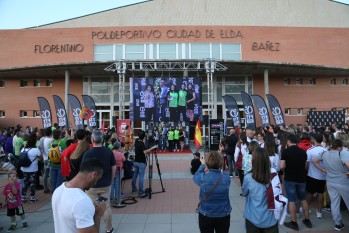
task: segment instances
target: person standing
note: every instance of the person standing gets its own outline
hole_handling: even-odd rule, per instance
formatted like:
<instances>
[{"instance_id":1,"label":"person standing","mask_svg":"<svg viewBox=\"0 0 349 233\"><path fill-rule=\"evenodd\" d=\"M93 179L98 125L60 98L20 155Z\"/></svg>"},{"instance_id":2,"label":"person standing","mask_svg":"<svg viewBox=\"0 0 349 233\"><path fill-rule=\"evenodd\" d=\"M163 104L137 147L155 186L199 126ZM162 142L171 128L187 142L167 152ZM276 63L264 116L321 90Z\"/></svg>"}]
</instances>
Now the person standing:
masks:
<instances>
[{"instance_id":1,"label":"person standing","mask_svg":"<svg viewBox=\"0 0 349 233\"><path fill-rule=\"evenodd\" d=\"M51 192L53 193L56 188L61 185L63 181L63 177L61 171L61 162L56 163L52 161L51 162L49 158L50 168L50 176ZM61 138L61 131L59 130L54 130L52 134L53 138L53 140L50 147L50 150L54 150L55 147L58 147L58 151L59 150L61 154L66 148L66 140Z\"/></svg>"},{"instance_id":2,"label":"person standing","mask_svg":"<svg viewBox=\"0 0 349 233\"><path fill-rule=\"evenodd\" d=\"M337 139L332 142L331 150L325 152L314 157L313 161L315 166L323 173L326 174L327 190L330 197L331 203L331 211L333 220L335 224L334 230L340 231L345 226L342 222L342 217L340 211L340 204L342 197L347 207L349 207L349 171L348 173L349 165L349 152L343 149L343 141ZM323 165L322 167L320 163L322 161Z\"/></svg>"},{"instance_id":3,"label":"person standing","mask_svg":"<svg viewBox=\"0 0 349 233\"><path fill-rule=\"evenodd\" d=\"M174 131L172 126L171 125L167 133L167 138L169 146L169 152L173 152L174 148Z\"/></svg>"},{"instance_id":4,"label":"person standing","mask_svg":"<svg viewBox=\"0 0 349 233\"><path fill-rule=\"evenodd\" d=\"M246 233L252 233L256 232L267 233L278 233L278 223L274 215L274 211L270 211L268 207L266 191L267 190L266 186L269 184L270 186L270 162L269 157L267 151L263 148L255 148L253 159L252 157L252 171L245 175L243 184L242 188L243 196L246 197L244 216L246 224Z\"/></svg>"},{"instance_id":5,"label":"person standing","mask_svg":"<svg viewBox=\"0 0 349 233\"><path fill-rule=\"evenodd\" d=\"M180 133L179 129L179 125L178 127L177 125L174 131L173 140L174 147L173 145L174 149L174 151L177 151L178 152L180 147L179 144L179 131Z\"/></svg>"},{"instance_id":6,"label":"person standing","mask_svg":"<svg viewBox=\"0 0 349 233\"><path fill-rule=\"evenodd\" d=\"M153 122L154 120L155 99L154 96L153 87L149 84L146 86L145 95L144 105L145 111L145 121L148 122Z\"/></svg>"},{"instance_id":7,"label":"person standing","mask_svg":"<svg viewBox=\"0 0 349 233\"><path fill-rule=\"evenodd\" d=\"M297 146L297 137L293 134L289 134L287 137L287 144L288 148L283 151L281 157L280 165L280 169L284 169L284 185L288 200L289 200L289 211L291 215L291 221L283 224L287 227L298 231L299 227L297 222L296 211L296 202L298 199L301 203L304 213L305 219L302 221L307 228L312 228L312 224L309 218L309 209L308 204L306 200L306 177L307 173L306 168L307 155L305 151Z\"/></svg>"},{"instance_id":8,"label":"person standing","mask_svg":"<svg viewBox=\"0 0 349 233\"><path fill-rule=\"evenodd\" d=\"M231 181L228 173L222 173L223 163L223 159L218 151L212 151L204 158L202 155L201 160L202 164L201 165L194 175L193 179L194 183L200 187L199 202L197 211L199 214L199 227L201 233L228 233L230 226L230 213L232 209L230 204L229 195L229 189Z\"/></svg>"},{"instance_id":9,"label":"person standing","mask_svg":"<svg viewBox=\"0 0 349 233\"><path fill-rule=\"evenodd\" d=\"M235 164L234 155L236 145L238 141L239 140L237 135L235 133L235 129L230 129L229 134L226 138L226 142L227 148L226 150L227 158L229 173L230 176L233 177L235 172L236 176L237 176L237 172Z\"/></svg>"},{"instance_id":10,"label":"person standing","mask_svg":"<svg viewBox=\"0 0 349 233\"><path fill-rule=\"evenodd\" d=\"M91 199L93 201L100 197L106 197L106 198L110 196L111 183L115 176L116 167L116 163L114 155L112 151L108 148L102 145L103 141L103 132L99 129L94 129L92 133L91 140L92 140L93 148L86 152L83 157L82 163L90 159L96 159L102 162L103 166L103 175L93 187L86 191L87 194ZM103 216L106 227L106 233L113 233L114 229L112 226L112 213L109 200L106 204L106 210Z\"/></svg>"},{"instance_id":11,"label":"person standing","mask_svg":"<svg viewBox=\"0 0 349 233\"><path fill-rule=\"evenodd\" d=\"M179 117L179 121L186 121L186 100L187 92L185 88L185 84L183 84L182 83L181 88L178 93L179 97L178 98L178 107Z\"/></svg>"},{"instance_id":12,"label":"person standing","mask_svg":"<svg viewBox=\"0 0 349 233\"><path fill-rule=\"evenodd\" d=\"M132 181L132 191L133 193L137 192L137 189L136 184L137 178L139 178L139 182L138 191L139 197L143 198L147 196L147 195L144 190L144 179L146 167L146 154L150 153L151 151L152 150L157 148L157 145L154 146L148 149L147 150L144 141L146 135L144 131L141 131L139 135L138 134L138 139L135 143L134 148L135 146L135 150L134 171L134 175Z\"/></svg>"},{"instance_id":13,"label":"person standing","mask_svg":"<svg viewBox=\"0 0 349 233\"><path fill-rule=\"evenodd\" d=\"M62 232L67 233L76 233L80 232L98 233L100 226L100 220L105 212L107 207L106 204L107 202L91 200L85 191L88 190L100 180L103 174L104 165L100 160L94 159L88 159L82 163L79 173L70 181L64 183L55 190L52 197L52 207L54 223L54 228L56 233Z\"/></svg>"},{"instance_id":14,"label":"person standing","mask_svg":"<svg viewBox=\"0 0 349 233\"><path fill-rule=\"evenodd\" d=\"M44 189L44 193L50 193L48 184L48 180L50 169L48 158L48 153L53 139L52 138L52 129L51 127L47 127L46 129L45 127L45 136L42 141L40 140L40 148L42 148L43 157L44 163L44 174L43 181Z\"/></svg>"},{"instance_id":15,"label":"person standing","mask_svg":"<svg viewBox=\"0 0 349 233\"><path fill-rule=\"evenodd\" d=\"M115 204L117 203L117 197L119 190L119 185L121 186L121 183L119 184L119 179L121 180L123 177L123 163L124 163L126 159L124 154L125 153L121 152L121 143L116 141L113 145L113 152L116 162L116 167L115 176L112 182L110 195L110 199L114 205Z\"/></svg>"},{"instance_id":16,"label":"person standing","mask_svg":"<svg viewBox=\"0 0 349 233\"><path fill-rule=\"evenodd\" d=\"M194 110L196 98L195 90L193 89L193 85L192 83L188 83L187 88L187 92L186 99L187 107L189 115L189 119L190 121L194 121Z\"/></svg>"},{"instance_id":17,"label":"person standing","mask_svg":"<svg viewBox=\"0 0 349 233\"><path fill-rule=\"evenodd\" d=\"M161 79L160 88L161 89L160 96L160 110L161 114L160 115L161 119L158 121L167 121L166 113L168 98L167 100L168 96L169 89L166 85L166 83L165 79Z\"/></svg>"},{"instance_id":18,"label":"person standing","mask_svg":"<svg viewBox=\"0 0 349 233\"><path fill-rule=\"evenodd\" d=\"M177 122L179 121L178 106L178 92L176 91L176 87L173 83L170 88L170 92L168 94L169 107L170 117L170 121L173 122Z\"/></svg>"}]
</instances>

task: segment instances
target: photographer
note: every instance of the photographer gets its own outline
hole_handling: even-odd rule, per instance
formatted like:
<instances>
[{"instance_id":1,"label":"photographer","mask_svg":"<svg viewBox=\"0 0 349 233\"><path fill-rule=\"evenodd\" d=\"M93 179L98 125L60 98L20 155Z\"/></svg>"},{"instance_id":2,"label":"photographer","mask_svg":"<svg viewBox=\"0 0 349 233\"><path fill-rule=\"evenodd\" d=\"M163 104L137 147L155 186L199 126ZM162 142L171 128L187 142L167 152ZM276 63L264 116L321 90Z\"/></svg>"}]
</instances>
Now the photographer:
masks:
<instances>
[{"instance_id":1,"label":"photographer","mask_svg":"<svg viewBox=\"0 0 349 233\"><path fill-rule=\"evenodd\" d=\"M146 167L146 154L150 153L151 151L152 150L157 148L157 145L151 147L151 148L147 149L145 144L144 141L146 134L144 131L140 131L142 132L137 136L139 136L138 140L134 143L135 150L134 171L134 175L132 181L132 192L136 192L137 190L136 186L136 182L139 175L139 186L138 193L140 198L144 198L148 195L144 192L144 179Z\"/></svg>"}]
</instances>

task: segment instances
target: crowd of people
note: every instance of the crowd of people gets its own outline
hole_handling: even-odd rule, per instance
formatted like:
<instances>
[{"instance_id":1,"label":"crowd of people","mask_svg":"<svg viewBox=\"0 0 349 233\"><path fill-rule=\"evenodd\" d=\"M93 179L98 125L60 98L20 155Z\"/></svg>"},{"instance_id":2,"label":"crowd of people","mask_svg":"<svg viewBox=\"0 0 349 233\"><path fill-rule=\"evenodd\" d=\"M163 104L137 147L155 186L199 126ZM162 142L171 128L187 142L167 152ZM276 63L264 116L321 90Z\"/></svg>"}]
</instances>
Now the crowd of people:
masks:
<instances>
[{"instance_id":1,"label":"crowd of people","mask_svg":"<svg viewBox=\"0 0 349 233\"><path fill-rule=\"evenodd\" d=\"M265 128L260 127L255 130L238 128L230 130L228 135L221 141L218 153L212 151L200 158L200 153L195 153L196 158L192 160L191 171L194 175L193 180L200 188L200 200L198 208L200 232L228 232L230 223L227 219L231 209L227 192L230 182L227 177L235 177L239 178L242 190L240 195L244 197L246 201L244 213L246 232L278 232L278 221L283 222L281 212L270 211L270 197L267 190L271 183L273 171L275 171L277 181L280 185L280 194L288 198L288 210L291 221L284 223L285 227L298 231L297 215L304 214L303 224L308 228L312 228L310 217L309 203L315 201L316 211L316 217L321 219L324 209L331 212L334 223L334 229L340 231L343 227L341 212L341 198L348 208L349 205L349 146L348 125L333 124L315 129L307 124L302 125L283 127L269 126ZM327 197L325 203L324 207L324 197Z\"/></svg>"}]
</instances>

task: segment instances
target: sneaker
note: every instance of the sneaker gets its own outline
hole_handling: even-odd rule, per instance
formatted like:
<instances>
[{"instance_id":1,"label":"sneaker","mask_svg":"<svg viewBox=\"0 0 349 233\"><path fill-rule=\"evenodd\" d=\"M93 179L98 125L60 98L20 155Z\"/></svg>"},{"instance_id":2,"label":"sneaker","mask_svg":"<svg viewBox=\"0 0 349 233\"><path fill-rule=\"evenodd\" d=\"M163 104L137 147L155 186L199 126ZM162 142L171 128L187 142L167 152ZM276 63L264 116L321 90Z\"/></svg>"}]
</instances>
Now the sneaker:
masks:
<instances>
[{"instance_id":1,"label":"sneaker","mask_svg":"<svg viewBox=\"0 0 349 233\"><path fill-rule=\"evenodd\" d=\"M312 224L310 220L309 219L305 219L302 221L304 225L308 228L312 228Z\"/></svg>"},{"instance_id":2,"label":"sneaker","mask_svg":"<svg viewBox=\"0 0 349 233\"><path fill-rule=\"evenodd\" d=\"M329 213L331 213L331 208L330 207L326 207L322 209L324 210L322 211Z\"/></svg>"},{"instance_id":3,"label":"sneaker","mask_svg":"<svg viewBox=\"0 0 349 233\"><path fill-rule=\"evenodd\" d=\"M8 232L12 232L16 229L17 225L13 225L11 224L7 231Z\"/></svg>"},{"instance_id":4,"label":"sneaker","mask_svg":"<svg viewBox=\"0 0 349 233\"><path fill-rule=\"evenodd\" d=\"M148 196L145 192L140 194L139 193L139 198L144 198Z\"/></svg>"},{"instance_id":5,"label":"sneaker","mask_svg":"<svg viewBox=\"0 0 349 233\"><path fill-rule=\"evenodd\" d=\"M291 222L285 222L284 225L286 227L294 230L297 231L299 230L299 227L297 222L289 221Z\"/></svg>"},{"instance_id":6,"label":"sneaker","mask_svg":"<svg viewBox=\"0 0 349 233\"><path fill-rule=\"evenodd\" d=\"M304 214L303 209L301 206L299 209L299 215ZM309 210L309 214L313 213L312 212L310 208Z\"/></svg>"},{"instance_id":7,"label":"sneaker","mask_svg":"<svg viewBox=\"0 0 349 233\"><path fill-rule=\"evenodd\" d=\"M112 226L112 229L108 231L105 232L107 233L114 233L114 228Z\"/></svg>"},{"instance_id":8,"label":"sneaker","mask_svg":"<svg viewBox=\"0 0 349 233\"><path fill-rule=\"evenodd\" d=\"M340 230L344 228L344 224L342 223L339 225L335 225L335 228L334 229L338 231L342 231Z\"/></svg>"},{"instance_id":9,"label":"sneaker","mask_svg":"<svg viewBox=\"0 0 349 233\"><path fill-rule=\"evenodd\" d=\"M24 203L26 203L27 200L25 196L21 196L21 201Z\"/></svg>"},{"instance_id":10,"label":"sneaker","mask_svg":"<svg viewBox=\"0 0 349 233\"><path fill-rule=\"evenodd\" d=\"M34 195L34 197L30 197L30 203L36 203L34 202L38 201L38 197L37 199Z\"/></svg>"},{"instance_id":11,"label":"sneaker","mask_svg":"<svg viewBox=\"0 0 349 233\"><path fill-rule=\"evenodd\" d=\"M27 222L25 222L24 224L23 222L22 229L27 229L29 227Z\"/></svg>"},{"instance_id":12,"label":"sneaker","mask_svg":"<svg viewBox=\"0 0 349 233\"><path fill-rule=\"evenodd\" d=\"M322 219L322 212L320 212L316 211L316 215L318 219Z\"/></svg>"}]
</instances>

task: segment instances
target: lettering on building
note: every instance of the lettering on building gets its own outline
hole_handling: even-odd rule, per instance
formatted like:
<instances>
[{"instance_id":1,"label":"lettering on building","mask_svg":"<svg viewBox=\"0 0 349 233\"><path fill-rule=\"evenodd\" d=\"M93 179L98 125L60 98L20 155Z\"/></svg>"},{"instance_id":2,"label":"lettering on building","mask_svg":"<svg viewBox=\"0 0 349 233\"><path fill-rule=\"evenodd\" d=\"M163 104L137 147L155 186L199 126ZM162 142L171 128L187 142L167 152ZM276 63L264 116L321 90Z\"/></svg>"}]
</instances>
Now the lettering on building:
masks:
<instances>
[{"instance_id":1,"label":"lettering on building","mask_svg":"<svg viewBox=\"0 0 349 233\"><path fill-rule=\"evenodd\" d=\"M84 50L84 46L81 44L54 44L50 45L34 45L34 53L72 53L81 52Z\"/></svg>"},{"instance_id":2,"label":"lettering on building","mask_svg":"<svg viewBox=\"0 0 349 233\"><path fill-rule=\"evenodd\" d=\"M280 44L279 42L275 42L267 41L265 42L253 42L252 45L252 50L257 51L261 50L270 51L280 51Z\"/></svg>"}]
</instances>

